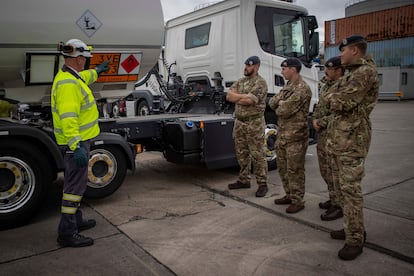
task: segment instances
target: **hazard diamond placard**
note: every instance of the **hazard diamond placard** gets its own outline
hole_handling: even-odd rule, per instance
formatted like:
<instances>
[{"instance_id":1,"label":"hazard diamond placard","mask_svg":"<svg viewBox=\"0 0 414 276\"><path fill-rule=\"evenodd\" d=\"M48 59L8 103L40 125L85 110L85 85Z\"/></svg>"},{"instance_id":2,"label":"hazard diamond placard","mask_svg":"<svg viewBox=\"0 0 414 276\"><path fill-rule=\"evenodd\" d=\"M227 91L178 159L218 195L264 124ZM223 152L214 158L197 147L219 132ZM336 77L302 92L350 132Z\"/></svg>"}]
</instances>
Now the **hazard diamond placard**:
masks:
<instances>
[{"instance_id":1,"label":"hazard diamond placard","mask_svg":"<svg viewBox=\"0 0 414 276\"><path fill-rule=\"evenodd\" d=\"M140 65L141 59L141 54L121 54L120 64L118 72L119 75L128 74L138 74L139 72Z\"/></svg>"}]
</instances>

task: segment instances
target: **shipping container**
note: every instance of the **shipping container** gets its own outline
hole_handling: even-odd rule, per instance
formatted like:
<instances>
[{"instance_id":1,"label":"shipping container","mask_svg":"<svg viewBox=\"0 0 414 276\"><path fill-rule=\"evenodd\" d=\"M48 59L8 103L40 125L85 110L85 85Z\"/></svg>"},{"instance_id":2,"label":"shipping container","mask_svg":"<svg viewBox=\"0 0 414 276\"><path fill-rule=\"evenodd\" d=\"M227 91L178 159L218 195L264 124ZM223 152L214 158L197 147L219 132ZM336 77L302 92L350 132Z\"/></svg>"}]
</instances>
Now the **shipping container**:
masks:
<instances>
[{"instance_id":1,"label":"shipping container","mask_svg":"<svg viewBox=\"0 0 414 276\"><path fill-rule=\"evenodd\" d=\"M329 21L325 21L325 48L334 45L339 45L344 38L354 34L359 34L364 36L368 42L386 40L414 36L414 4L401 7L390 9L354 16Z\"/></svg>"},{"instance_id":2,"label":"shipping container","mask_svg":"<svg viewBox=\"0 0 414 276\"><path fill-rule=\"evenodd\" d=\"M351 0L346 3L345 12L345 17L350 17L373 12L405 6L414 4L414 0L391 0L393 1L387 0Z\"/></svg>"}]
</instances>

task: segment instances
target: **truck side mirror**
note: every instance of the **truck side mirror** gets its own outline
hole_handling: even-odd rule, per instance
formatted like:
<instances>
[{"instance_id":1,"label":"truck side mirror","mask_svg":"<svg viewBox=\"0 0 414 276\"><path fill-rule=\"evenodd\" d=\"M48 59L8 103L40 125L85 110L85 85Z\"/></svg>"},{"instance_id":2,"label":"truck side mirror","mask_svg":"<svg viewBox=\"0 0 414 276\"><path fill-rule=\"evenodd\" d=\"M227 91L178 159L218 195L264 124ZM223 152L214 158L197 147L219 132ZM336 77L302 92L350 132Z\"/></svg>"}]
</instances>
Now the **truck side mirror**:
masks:
<instances>
[{"instance_id":1,"label":"truck side mirror","mask_svg":"<svg viewBox=\"0 0 414 276\"><path fill-rule=\"evenodd\" d=\"M306 19L307 17L307 21L308 29L310 30L314 30L318 28L318 25L316 17L312 15L313 16L307 16Z\"/></svg>"},{"instance_id":2,"label":"truck side mirror","mask_svg":"<svg viewBox=\"0 0 414 276\"><path fill-rule=\"evenodd\" d=\"M312 32L309 37L309 57L311 60L319 55L319 33L317 32Z\"/></svg>"}]
</instances>

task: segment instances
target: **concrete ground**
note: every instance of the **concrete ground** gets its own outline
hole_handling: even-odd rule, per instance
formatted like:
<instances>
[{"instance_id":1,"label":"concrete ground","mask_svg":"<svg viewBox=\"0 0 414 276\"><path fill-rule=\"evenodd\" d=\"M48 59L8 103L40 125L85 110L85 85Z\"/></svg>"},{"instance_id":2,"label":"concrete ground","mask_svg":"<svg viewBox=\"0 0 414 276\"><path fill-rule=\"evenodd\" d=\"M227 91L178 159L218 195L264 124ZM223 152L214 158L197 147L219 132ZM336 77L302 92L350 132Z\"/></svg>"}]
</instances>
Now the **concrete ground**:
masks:
<instances>
[{"instance_id":1,"label":"concrete ground","mask_svg":"<svg viewBox=\"0 0 414 276\"><path fill-rule=\"evenodd\" d=\"M343 245L342 241L332 240L329 236L329 231L342 228L342 219L326 223L318 218L322 211L317 204L328 199L326 186L320 177L315 146L309 146L306 162L306 209L296 214L290 215L285 213L286 206L277 206L272 203L274 199L284 194L277 171L269 172L269 194L263 198L255 198L256 185L253 180L251 189L227 191L227 184L236 180L237 169L209 171L202 166L185 166L168 163L159 153L146 153L137 157L137 171L129 175L119 190L108 198L97 200L88 200L83 208L86 217L97 219L97 227L83 232L95 239L95 246L83 248L60 248L56 243L56 230L59 218L59 197L54 192L40 213L26 226L0 232L0 275L183 275L414 275L414 123L414 101L380 102L372 114L373 134L371 149L366 162L366 175L363 181L364 209L367 237L364 253L353 261L338 260L337 252Z\"/></svg>"}]
</instances>

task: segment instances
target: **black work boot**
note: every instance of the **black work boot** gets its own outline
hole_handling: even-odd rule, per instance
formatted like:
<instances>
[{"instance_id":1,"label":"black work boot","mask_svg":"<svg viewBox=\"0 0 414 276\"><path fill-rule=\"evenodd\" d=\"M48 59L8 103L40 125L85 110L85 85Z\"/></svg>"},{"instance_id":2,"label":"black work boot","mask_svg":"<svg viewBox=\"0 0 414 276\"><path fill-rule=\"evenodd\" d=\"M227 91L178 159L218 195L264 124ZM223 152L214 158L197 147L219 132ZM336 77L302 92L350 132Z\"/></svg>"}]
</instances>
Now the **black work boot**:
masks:
<instances>
[{"instance_id":1,"label":"black work boot","mask_svg":"<svg viewBox=\"0 0 414 276\"><path fill-rule=\"evenodd\" d=\"M363 245L351 245L345 244L343 248L338 252L338 257L343 260L353 260L363 252Z\"/></svg>"},{"instance_id":2,"label":"black work boot","mask_svg":"<svg viewBox=\"0 0 414 276\"><path fill-rule=\"evenodd\" d=\"M94 241L92 238L86 237L81 235L77 233L75 233L71 236L66 237L60 236L58 237L57 241L61 247L82 247L89 246L93 245Z\"/></svg>"},{"instance_id":3,"label":"black work boot","mask_svg":"<svg viewBox=\"0 0 414 276\"><path fill-rule=\"evenodd\" d=\"M232 183L228 185L228 189L247 189L251 187L249 183L246 184L239 181L234 182L236 183Z\"/></svg>"},{"instance_id":4,"label":"black work boot","mask_svg":"<svg viewBox=\"0 0 414 276\"><path fill-rule=\"evenodd\" d=\"M259 185L258 190L257 190L255 195L257 196L255 197L263 197L267 194L268 190L268 189L267 185Z\"/></svg>"},{"instance_id":5,"label":"black work boot","mask_svg":"<svg viewBox=\"0 0 414 276\"><path fill-rule=\"evenodd\" d=\"M331 231L330 234L331 238L334 239L341 240L345 240L346 238L346 237L344 229L340 229L342 230ZM364 231L364 238L363 242L365 243L367 234L366 235L366 231Z\"/></svg>"},{"instance_id":6,"label":"black work boot","mask_svg":"<svg viewBox=\"0 0 414 276\"><path fill-rule=\"evenodd\" d=\"M86 230L92 228L96 226L96 221L93 219L87 219L89 220L84 220L79 224L78 225L78 232Z\"/></svg>"},{"instance_id":7,"label":"black work boot","mask_svg":"<svg viewBox=\"0 0 414 276\"><path fill-rule=\"evenodd\" d=\"M329 221L337 219L343 217L343 213L341 208L337 206L332 205L327 211L320 216L321 220L325 221Z\"/></svg>"},{"instance_id":8,"label":"black work boot","mask_svg":"<svg viewBox=\"0 0 414 276\"><path fill-rule=\"evenodd\" d=\"M329 200L325 202L320 202L319 204L319 208L324 209L328 209L332 206L331 204L331 200Z\"/></svg>"}]
</instances>

